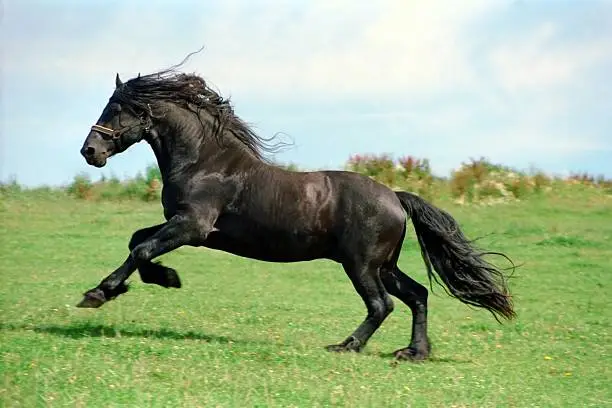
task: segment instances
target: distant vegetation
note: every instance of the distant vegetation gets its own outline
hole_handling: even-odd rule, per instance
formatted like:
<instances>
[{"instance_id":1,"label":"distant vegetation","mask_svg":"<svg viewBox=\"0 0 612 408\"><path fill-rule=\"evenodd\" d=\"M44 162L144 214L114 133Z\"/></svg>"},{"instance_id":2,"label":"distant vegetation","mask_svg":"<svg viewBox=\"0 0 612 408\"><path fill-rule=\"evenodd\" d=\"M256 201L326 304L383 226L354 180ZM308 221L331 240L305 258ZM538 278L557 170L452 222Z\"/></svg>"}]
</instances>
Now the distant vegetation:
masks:
<instances>
[{"instance_id":1,"label":"distant vegetation","mask_svg":"<svg viewBox=\"0 0 612 408\"><path fill-rule=\"evenodd\" d=\"M493 163L485 158L471 159L453 171L448 179L434 176L431 171L429 160L408 156L395 160L388 156L357 155L350 158L346 168L367 175L396 189L401 189L415 192L431 200L444 196L451 197L456 203L494 203L522 199L538 194L558 191L575 185L599 189L605 193L612 194L612 181L602 176L596 177L586 174L573 174L565 178L552 176L538 170L524 171Z\"/></svg>"},{"instance_id":2,"label":"distant vegetation","mask_svg":"<svg viewBox=\"0 0 612 408\"><path fill-rule=\"evenodd\" d=\"M433 201L442 198L449 198L460 204L491 204L518 200L541 194L556 194L568 189L583 188L593 189L605 194L612 194L612 179L583 173L572 174L568 177L552 176L538 170L524 171L493 163L485 158L471 159L452 172L449 177L437 177L432 173L429 159L406 156L395 159L388 155L358 155L350 156L344 168L373 178L395 189L411 191ZM160 197L162 185L160 172L156 165L149 165L144 172L133 178L122 180L115 177L105 178L94 182L85 174L78 174L69 186L59 190L79 199L90 200L132 200L157 201ZM20 192L22 188L16 181L0 184L0 193ZM299 171L298 167L293 164L279 166L292 171ZM45 187L36 190L42 191L53 190Z\"/></svg>"}]
</instances>

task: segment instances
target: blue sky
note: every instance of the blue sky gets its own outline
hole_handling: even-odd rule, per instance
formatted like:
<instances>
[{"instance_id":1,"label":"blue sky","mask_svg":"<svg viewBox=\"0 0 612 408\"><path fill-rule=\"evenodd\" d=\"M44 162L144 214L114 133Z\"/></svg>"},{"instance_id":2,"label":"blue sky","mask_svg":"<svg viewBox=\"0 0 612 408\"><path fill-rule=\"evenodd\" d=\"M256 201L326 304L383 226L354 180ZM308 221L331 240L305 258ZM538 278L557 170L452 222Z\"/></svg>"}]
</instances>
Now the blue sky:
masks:
<instances>
[{"instance_id":1,"label":"blue sky","mask_svg":"<svg viewBox=\"0 0 612 408\"><path fill-rule=\"evenodd\" d=\"M87 172L95 179L102 175L131 176L155 160L144 142L111 160L104 169L89 168L79 154L80 146L113 90L116 71L124 80L176 64L188 53L204 45L206 49L188 62L184 70L202 75L225 96L231 96L236 112L266 137L280 131L290 136L295 145L275 157L278 161L295 163L304 168L340 168L353 153L388 153L395 156L412 155L430 158L435 173L446 175L468 158L485 156L494 161L522 168L534 166L556 174L583 170L612 177L612 1L499 1L489 0L408 2L396 1L361 2L324 0L298 1L79 1L5 0L2 21L2 105L0 153L0 180L14 177L26 186L67 184L76 173Z\"/></svg>"}]
</instances>

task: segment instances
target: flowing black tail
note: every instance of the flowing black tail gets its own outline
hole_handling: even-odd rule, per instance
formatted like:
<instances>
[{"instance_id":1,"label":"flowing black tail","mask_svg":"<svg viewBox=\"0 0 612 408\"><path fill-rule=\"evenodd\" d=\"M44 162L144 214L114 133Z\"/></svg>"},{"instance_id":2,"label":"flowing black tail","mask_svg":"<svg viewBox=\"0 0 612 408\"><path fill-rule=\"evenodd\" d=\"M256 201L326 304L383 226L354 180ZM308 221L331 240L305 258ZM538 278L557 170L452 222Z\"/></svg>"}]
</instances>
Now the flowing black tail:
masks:
<instances>
[{"instance_id":1,"label":"flowing black tail","mask_svg":"<svg viewBox=\"0 0 612 408\"><path fill-rule=\"evenodd\" d=\"M395 192L413 222L423 258L426 265L430 282L432 278L443 287L448 288L447 293L452 296L467 304L488 309L497 320L499 316L509 319L516 317L504 274L497 268L483 259L484 255L494 254L499 255L509 260L504 254L493 252L481 252L464 236L457 223L448 213L435 207L418 196L405 192ZM438 274L444 284L443 286L434 275L432 269Z\"/></svg>"}]
</instances>

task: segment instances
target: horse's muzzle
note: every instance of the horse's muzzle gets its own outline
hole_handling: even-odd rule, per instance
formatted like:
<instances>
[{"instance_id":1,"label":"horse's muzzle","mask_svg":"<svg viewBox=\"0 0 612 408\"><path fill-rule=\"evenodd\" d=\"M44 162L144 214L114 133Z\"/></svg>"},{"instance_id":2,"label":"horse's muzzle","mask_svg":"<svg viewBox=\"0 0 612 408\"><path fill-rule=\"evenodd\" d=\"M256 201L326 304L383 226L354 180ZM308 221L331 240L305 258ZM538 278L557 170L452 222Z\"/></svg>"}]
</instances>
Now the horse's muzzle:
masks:
<instances>
[{"instance_id":1,"label":"horse's muzzle","mask_svg":"<svg viewBox=\"0 0 612 408\"><path fill-rule=\"evenodd\" d=\"M82 155L85 159L88 164L100 168L105 166L109 154L106 150L101 152L96 150L93 146L89 145L90 146L84 146L80 151Z\"/></svg>"}]
</instances>

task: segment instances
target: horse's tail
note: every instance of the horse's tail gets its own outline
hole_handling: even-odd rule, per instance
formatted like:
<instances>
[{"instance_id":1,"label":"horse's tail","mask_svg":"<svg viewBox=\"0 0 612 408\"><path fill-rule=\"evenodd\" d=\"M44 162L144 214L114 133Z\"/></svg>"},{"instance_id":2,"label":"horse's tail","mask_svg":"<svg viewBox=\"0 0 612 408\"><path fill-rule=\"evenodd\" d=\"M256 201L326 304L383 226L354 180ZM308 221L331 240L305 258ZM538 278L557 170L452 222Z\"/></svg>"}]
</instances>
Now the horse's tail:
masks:
<instances>
[{"instance_id":1,"label":"horse's tail","mask_svg":"<svg viewBox=\"0 0 612 408\"><path fill-rule=\"evenodd\" d=\"M503 272L483 259L483 255L494 254L510 259L503 254L495 252L481 252L464 236L457 223L447 212L437 208L418 196L407 192L395 192L413 223L431 284L432 278L446 290L449 295L458 299L463 303L484 308L490 311L496 319L500 316L509 320L515 317L511 298ZM443 286L434 275L432 269L438 274L444 284Z\"/></svg>"}]
</instances>

